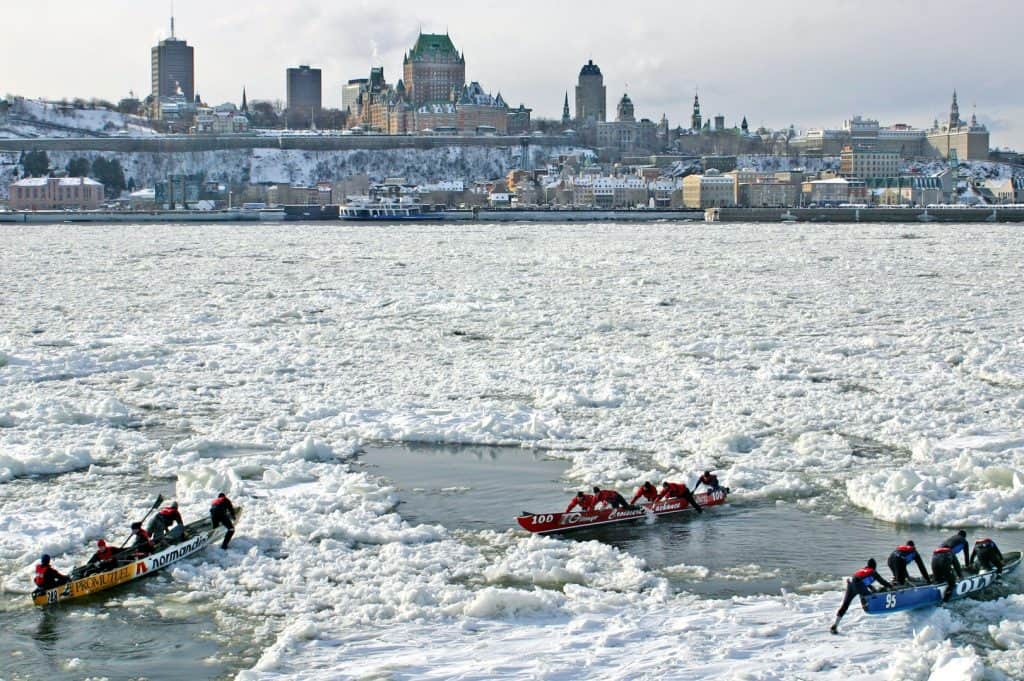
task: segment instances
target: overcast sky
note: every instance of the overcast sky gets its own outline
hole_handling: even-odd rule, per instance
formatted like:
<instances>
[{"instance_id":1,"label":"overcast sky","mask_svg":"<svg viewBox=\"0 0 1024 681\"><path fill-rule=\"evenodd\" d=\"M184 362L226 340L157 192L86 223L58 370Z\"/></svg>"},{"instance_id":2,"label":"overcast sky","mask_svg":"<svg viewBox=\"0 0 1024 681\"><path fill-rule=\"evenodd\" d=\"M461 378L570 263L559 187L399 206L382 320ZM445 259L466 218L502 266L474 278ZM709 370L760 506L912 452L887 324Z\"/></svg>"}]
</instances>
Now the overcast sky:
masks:
<instances>
[{"instance_id":1,"label":"overcast sky","mask_svg":"<svg viewBox=\"0 0 1024 681\"><path fill-rule=\"evenodd\" d=\"M341 86L348 78L365 77L372 65L382 65L390 82L401 76L401 58L419 32L448 32L467 59L467 78L503 95L513 107L523 102L539 116L558 117L566 90L571 93L582 64L591 57L602 68L608 88L610 110L627 90L640 116L657 120L666 113L673 126L688 122L694 90L699 89L705 116L724 113L730 126L746 114L752 126L838 127L854 113L923 127L947 112L952 89L959 89L962 115L969 118L975 104L979 119L991 128L993 146L1024 148L1024 88L1020 87L1024 1L988 0L979 4L941 0L795 0L711 2L660 0L633 3L572 0L473 0L421 0L415 3L362 0L259 0L219 3L202 0L175 0L177 34L196 48L197 90L208 103L239 102L243 85L251 99L283 99L286 67L306 63L323 68L324 106L340 107ZM36 97L99 97L116 100L133 91L142 97L150 91L150 47L169 33L170 0L9 0L3 3L4 40L0 42L0 92Z\"/></svg>"}]
</instances>

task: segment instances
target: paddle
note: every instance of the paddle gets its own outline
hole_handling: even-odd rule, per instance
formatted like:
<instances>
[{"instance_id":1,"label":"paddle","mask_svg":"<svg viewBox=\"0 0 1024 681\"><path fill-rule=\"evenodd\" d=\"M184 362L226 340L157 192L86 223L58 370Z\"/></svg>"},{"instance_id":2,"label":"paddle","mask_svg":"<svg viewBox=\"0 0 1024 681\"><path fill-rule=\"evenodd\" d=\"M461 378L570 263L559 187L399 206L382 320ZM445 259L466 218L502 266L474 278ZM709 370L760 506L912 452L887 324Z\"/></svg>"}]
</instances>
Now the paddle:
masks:
<instances>
[{"instance_id":1,"label":"paddle","mask_svg":"<svg viewBox=\"0 0 1024 681\"><path fill-rule=\"evenodd\" d=\"M162 494L160 494L142 519L141 523L145 523L151 513L163 502L164 498ZM119 550L123 550L133 535L131 535L120 545Z\"/></svg>"}]
</instances>

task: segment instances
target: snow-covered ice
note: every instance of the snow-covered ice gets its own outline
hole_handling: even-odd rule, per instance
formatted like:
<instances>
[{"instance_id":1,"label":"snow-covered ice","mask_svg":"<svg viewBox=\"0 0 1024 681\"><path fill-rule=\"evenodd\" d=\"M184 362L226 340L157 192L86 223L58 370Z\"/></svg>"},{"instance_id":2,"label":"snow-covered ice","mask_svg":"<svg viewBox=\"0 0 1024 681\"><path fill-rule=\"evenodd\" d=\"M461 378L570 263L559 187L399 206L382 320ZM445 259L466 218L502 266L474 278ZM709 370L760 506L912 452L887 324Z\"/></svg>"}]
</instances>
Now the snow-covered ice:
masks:
<instances>
[{"instance_id":1,"label":"snow-covered ice","mask_svg":"<svg viewBox=\"0 0 1024 681\"><path fill-rule=\"evenodd\" d=\"M607 544L525 536L514 530L471 532L402 519L396 489L352 465L350 458L370 441L501 444L540 448L568 461L567 483L629 486L653 476L685 475L713 466L742 500L778 499L867 514L887 522L1024 530L1024 270L1018 265L1024 234L1018 226L457 226L359 227L321 224L304 226L4 227L0 266L0 583L11 603L23 601L31 564L41 549L65 566L85 557L85 546L132 515L133 495L165 480L192 518L221 490L247 509L233 550L175 566L167 603L154 591L118 601L124 607L193 608L216 617L224 635L253 641L253 656L238 678L538 678L933 679L1020 678L1024 654L1022 595L873 620L852 612L839 638L827 633L841 578L807 590L714 600L670 588L667 576L706 580L706 566L683 564L655 572L639 558ZM758 556L742 556L728 579L758 573Z\"/></svg>"}]
</instances>

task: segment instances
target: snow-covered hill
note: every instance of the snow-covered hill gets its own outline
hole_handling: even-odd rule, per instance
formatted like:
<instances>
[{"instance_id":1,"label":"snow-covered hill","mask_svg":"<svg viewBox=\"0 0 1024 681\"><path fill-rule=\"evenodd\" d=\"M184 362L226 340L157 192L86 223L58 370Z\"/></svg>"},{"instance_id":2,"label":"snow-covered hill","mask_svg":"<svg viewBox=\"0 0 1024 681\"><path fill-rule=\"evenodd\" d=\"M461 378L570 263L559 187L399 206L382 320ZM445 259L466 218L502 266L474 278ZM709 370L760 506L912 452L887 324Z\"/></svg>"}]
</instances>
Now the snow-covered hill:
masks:
<instances>
[{"instance_id":1,"label":"snow-covered hill","mask_svg":"<svg viewBox=\"0 0 1024 681\"><path fill-rule=\"evenodd\" d=\"M100 108L78 108L68 105L16 97L10 101L10 108L7 122L0 121L0 138L71 137L126 135L135 137L150 136L158 134L147 125L146 119Z\"/></svg>"}]
</instances>

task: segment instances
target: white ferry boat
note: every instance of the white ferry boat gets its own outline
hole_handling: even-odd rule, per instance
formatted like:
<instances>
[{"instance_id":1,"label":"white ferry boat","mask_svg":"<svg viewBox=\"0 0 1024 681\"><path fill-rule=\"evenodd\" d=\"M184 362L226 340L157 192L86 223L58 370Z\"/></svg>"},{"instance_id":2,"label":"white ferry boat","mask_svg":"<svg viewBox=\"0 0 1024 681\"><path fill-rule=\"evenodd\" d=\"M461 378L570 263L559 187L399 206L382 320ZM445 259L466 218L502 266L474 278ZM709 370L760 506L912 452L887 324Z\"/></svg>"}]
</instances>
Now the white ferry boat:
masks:
<instances>
[{"instance_id":1,"label":"white ferry boat","mask_svg":"<svg viewBox=\"0 0 1024 681\"><path fill-rule=\"evenodd\" d=\"M441 214L425 211L421 203L405 200L373 199L366 197L352 199L340 208L340 219L345 221L382 222L413 221L435 221L444 219Z\"/></svg>"}]
</instances>

